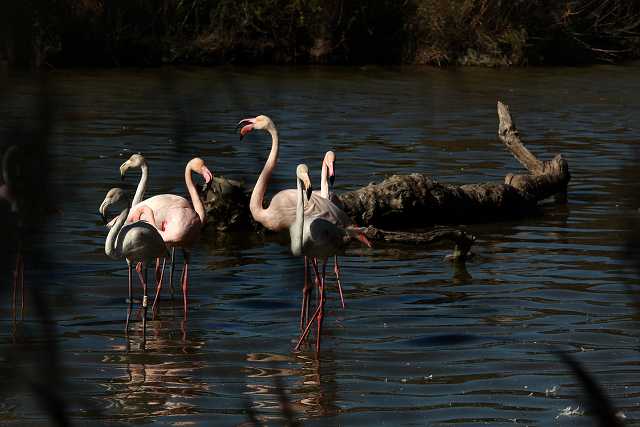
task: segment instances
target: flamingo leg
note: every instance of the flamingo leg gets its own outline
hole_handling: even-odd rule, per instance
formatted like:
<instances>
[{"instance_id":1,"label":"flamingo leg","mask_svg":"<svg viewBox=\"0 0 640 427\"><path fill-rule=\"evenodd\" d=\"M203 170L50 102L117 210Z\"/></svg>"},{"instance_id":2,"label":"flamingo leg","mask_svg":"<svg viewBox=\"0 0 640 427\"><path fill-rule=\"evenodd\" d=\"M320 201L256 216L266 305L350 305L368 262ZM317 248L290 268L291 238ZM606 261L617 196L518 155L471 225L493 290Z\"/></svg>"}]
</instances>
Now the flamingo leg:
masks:
<instances>
[{"instance_id":1,"label":"flamingo leg","mask_svg":"<svg viewBox=\"0 0 640 427\"><path fill-rule=\"evenodd\" d=\"M128 268L128 307L125 326L125 335L128 335L128 327L132 309L132 302L133 304L132 295L132 267L131 263L127 260Z\"/></svg>"},{"instance_id":2,"label":"flamingo leg","mask_svg":"<svg viewBox=\"0 0 640 427\"><path fill-rule=\"evenodd\" d=\"M156 269L156 277L157 283L156 292L154 300L152 307L152 319L155 320L157 314L158 302L159 297L163 281L163 276L165 268L166 258L163 258L162 267L159 274L159 279L157 276L158 274Z\"/></svg>"},{"instance_id":3,"label":"flamingo leg","mask_svg":"<svg viewBox=\"0 0 640 427\"><path fill-rule=\"evenodd\" d=\"M175 265L175 247L172 247L171 252L171 259L170 274L169 278L170 284L170 291L171 299L173 300L175 290L174 289L173 280Z\"/></svg>"},{"instance_id":4,"label":"flamingo leg","mask_svg":"<svg viewBox=\"0 0 640 427\"><path fill-rule=\"evenodd\" d=\"M339 292L341 303L342 309L346 308L345 307L342 288L341 283L341 271L338 263L338 259L337 255L334 255L334 271L336 276L337 282L337 287Z\"/></svg>"},{"instance_id":5,"label":"flamingo leg","mask_svg":"<svg viewBox=\"0 0 640 427\"><path fill-rule=\"evenodd\" d=\"M308 322L306 326L299 339L295 349L297 351L308 335L311 329L314 320L318 317L319 313L322 308L319 303L317 307L311 318ZM311 264L316 274L317 278L319 275L317 267L317 259L312 257Z\"/></svg>"},{"instance_id":6,"label":"flamingo leg","mask_svg":"<svg viewBox=\"0 0 640 427\"><path fill-rule=\"evenodd\" d=\"M182 283L183 297L184 319L187 320L188 302L188 271L190 258L190 254L187 250L183 250L184 260L183 280Z\"/></svg>"},{"instance_id":7,"label":"flamingo leg","mask_svg":"<svg viewBox=\"0 0 640 427\"><path fill-rule=\"evenodd\" d=\"M317 326L316 349L316 353L319 353L320 348L322 327L323 322L324 318L325 290L325 281L326 271L327 257L323 261L321 282L320 291L319 311L317 321Z\"/></svg>"},{"instance_id":8,"label":"flamingo leg","mask_svg":"<svg viewBox=\"0 0 640 427\"><path fill-rule=\"evenodd\" d=\"M303 331L308 319L309 300L309 296L311 288L308 279L308 258L304 255L304 283L302 304L301 308L300 323L300 328L301 332Z\"/></svg>"},{"instance_id":9,"label":"flamingo leg","mask_svg":"<svg viewBox=\"0 0 640 427\"><path fill-rule=\"evenodd\" d=\"M320 308L320 306L318 306L315 311L302 334L301 335L295 347L296 352L309 334L314 319L315 320L318 315Z\"/></svg>"},{"instance_id":10,"label":"flamingo leg","mask_svg":"<svg viewBox=\"0 0 640 427\"><path fill-rule=\"evenodd\" d=\"M147 272L146 263L144 266L144 278L140 270L138 270L138 274L143 286L142 314L143 330L143 343L146 338L146 318L148 301L147 288L147 284L146 280Z\"/></svg>"}]
</instances>

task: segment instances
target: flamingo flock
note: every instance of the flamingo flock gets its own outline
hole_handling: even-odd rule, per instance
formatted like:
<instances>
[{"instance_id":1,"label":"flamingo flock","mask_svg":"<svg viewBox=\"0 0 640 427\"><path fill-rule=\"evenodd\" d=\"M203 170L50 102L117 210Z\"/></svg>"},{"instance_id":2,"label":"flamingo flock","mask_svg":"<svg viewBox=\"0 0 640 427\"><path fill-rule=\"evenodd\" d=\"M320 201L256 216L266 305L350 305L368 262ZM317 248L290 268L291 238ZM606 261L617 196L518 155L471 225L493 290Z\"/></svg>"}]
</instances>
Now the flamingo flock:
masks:
<instances>
[{"instance_id":1,"label":"flamingo flock","mask_svg":"<svg viewBox=\"0 0 640 427\"><path fill-rule=\"evenodd\" d=\"M371 246L364 234L340 207L340 199L333 193L336 154L328 150L322 162L320 191L313 191L308 166L300 163L296 169L296 189L288 189L276 193L268 206L264 208L264 197L278 160L279 148L278 132L272 120L263 114L256 117L241 120L237 126L241 139L254 130L263 130L271 135L271 150L251 194L249 209L254 220L269 230L277 232L289 232L291 253L304 258L304 281L300 314L300 335L295 350L299 349L309 335L315 321L316 327L315 351L320 352L322 329L325 313L326 267L329 258L334 257L334 271L342 308L344 303L338 258L350 241L356 240L367 246ZM162 194L144 199L149 178L149 166L142 154L134 154L119 167L122 180L130 169L140 169L141 174L133 199L121 188L113 188L107 194L99 209L109 230L105 242L105 254L114 259L125 259L128 267L129 304L124 332L128 331L132 302L132 272L134 265L143 288L142 307L143 332L146 325L148 296L147 267L155 261L155 296L152 308L153 318L157 315L158 303L163 282L166 260L171 257L169 281L172 288L175 262L175 248L182 249L184 261L180 283L182 290L184 319L188 317L188 293L190 258L191 251L207 221L205 208L198 194L192 177L193 173L201 175L207 185L214 177L202 159L195 157L187 163L184 173L185 184L190 200L178 195ZM313 282L317 290L317 305L310 316L310 297ZM106 217L109 206L120 206L119 214L108 223ZM309 281L309 265L313 274Z\"/></svg>"}]
</instances>

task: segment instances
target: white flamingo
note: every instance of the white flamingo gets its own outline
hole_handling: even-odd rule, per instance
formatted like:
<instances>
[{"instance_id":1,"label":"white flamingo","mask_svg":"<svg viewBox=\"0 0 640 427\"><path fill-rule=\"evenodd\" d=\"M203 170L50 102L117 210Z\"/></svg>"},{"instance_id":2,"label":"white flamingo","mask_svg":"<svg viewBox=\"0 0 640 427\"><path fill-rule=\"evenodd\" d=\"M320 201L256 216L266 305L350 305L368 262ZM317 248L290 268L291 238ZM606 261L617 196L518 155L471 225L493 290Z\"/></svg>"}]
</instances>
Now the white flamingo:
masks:
<instances>
[{"instance_id":1,"label":"white flamingo","mask_svg":"<svg viewBox=\"0 0 640 427\"><path fill-rule=\"evenodd\" d=\"M295 255L322 259L322 274L319 273L317 261L312 263L314 271L319 283L319 300L317 309L309 321L300 338L296 347L297 350L308 334L314 319L317 319L316 352L320 349L321 332L324 315L324 305L325 301L324 290L327 258L341 252L352 238L358 238L359 230L348 227L344 228L326 219L320 215L306 214L304 204L311 196L311 184L308 171L308 167L304 164L299 164L296 170L297 195L295 220L289 229L291 241L291 251Z\"/></svg>"},{"instance_id":2,"label":"white flamingo","mask_svg":"<svg viewBox=\"0 0 640 427\"><path fill-rule=\"evenodd\" d=\"M132 300L132 264L138 264L137 271L143 287L143 298L142 302L143 312L143 332L146 328L147 292L147 283L141 272L152 259L167 256L167 249L163 238L154 226L144 221L140 220L124 225L131 210L127 203L110 229L105 242L105 254L114 259L126 259L128 266L128 279L129 307L124 331L128 331ZM108 193L100 206L99 211L105 220L109 206L124 201L129 202L124 191L119 188L113 188ZM163 279L161 273L159 281Z\"/></svg>"}]
</instances>

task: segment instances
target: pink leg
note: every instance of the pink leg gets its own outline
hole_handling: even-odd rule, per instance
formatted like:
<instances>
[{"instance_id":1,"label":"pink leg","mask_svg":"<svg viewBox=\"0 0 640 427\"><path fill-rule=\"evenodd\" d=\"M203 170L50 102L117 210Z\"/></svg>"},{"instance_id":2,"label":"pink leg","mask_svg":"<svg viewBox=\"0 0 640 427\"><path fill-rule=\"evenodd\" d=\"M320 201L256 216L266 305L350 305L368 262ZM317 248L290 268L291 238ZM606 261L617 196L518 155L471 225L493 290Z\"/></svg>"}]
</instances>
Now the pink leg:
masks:
<instances>
[{"instance_id":1,"label":"pink leg","mask_svg":"<svg viewBox=\"0 0 640 427\"><path fill-rule=\"evenodd\" d=\"M128 291L129 295L128 300L129 303L128 307L126 320L125 327L125 335L128 335L128 327L131 314L133 300L132 302L132 267L131 263L127 260L128 266Z\"/></svg>"},{"instance_id":2,"label":"pink leg","mask_svg":"<svg viewBox=\"0 0 640 427\"><path fill-rule=\"evenodd\" d=\"M146 319L148 300L147 289L147 285L146 281L141 272L140 269L137 269L140 281L142 282L143 288L142 312L143 330L143 343L146 337ZM139 263L140 267L143 263Z\"/></svg>"},{"instance_id":3,"label":"pink leg","mask_svg":"<svg viewBox=\"0 0 640 427\"><path fill-rule=\"evenodd\" d=\"M337 283L337 285L340 297L342 309L346 308L345 307L342 289L341 282L341 274L340 267L339 267L337 255L335 255L334 258L334 271L336 275Z\"/></svg>"},{"instance_id":4,"label":"pink leg","mask_svg":"<svg viewBox=\"0 0 640 427\"><path fill-rule=\"evenodd\" d=\"M165 268L166 258L163 259L162 267L160 271L159 278L157 276L157 269L156 271L156 275L157 285L156 292L154 300L152 307L152 319L155 320L157 313L159 295L160 295L163 279L164 270Z\"/></svg>"},{"instance_id":5,"label":"pink leg","mask_svg":"<svg viewBox=\"0 0 640 427\"><path fill-rule=\"evenodd\" d=\"M317 334L316 349L316 353L319 353L320 347L322 326L324 317L324 310L325 296L324 292L325 290L325 280L327 259L325 258L323 261L322 273L320 290L320 294L319 311L317 321Z\"/></svg>"},{"instance_id":6,"label":"pink leg","mask_svg":"<svg viewBox=\"0 0 640 427\"><path fill-rule=\"evenodd\" d=\"M308 335L309 333L314 320L317 318L320 308L320 306L318 306L315 311L308 323L305 329L301 335L296 345L295 350L297 351Z\"/></svg>"},{"instance_id":7,"label":"pink leg","mask_svg":"<svg viewBox=\"0 0 640 427\"><path fill-rule=\"evenodd\" d=\"M300 323L300 330L303 331L308 318L309 300L309 296L311 288L308 279L308 259L305 255L304 260L304 283L302 304L301 308Z\"/></svg>"},{"instance_id":8,"label":"pink leg","mask_svg":"<svg viewBox=\"0 0 640 427\"><path fill-rule=\"evenodd\" d=\"M187 319L188 303L188 272L190 256L189 251L188 253L185 249L184 254L184 261L183 280L182 284L183 292L183 297L184 317L185 321Z\"/></svg>"},{"instance_id":9,"label":"pink leg","mask_svg":"<svg viewBox=\"0 0 640 427\"><path fill-rule=\"evenodd\" d=\"M317 307L311 318L308 322L304 330L299 339L295 349L297 351L308 335L314 320L316 320L322 307L319 303ZM317 259L312 257L311 262L316 278L319 278L319 274L318 270ZM319 295L323 295L322 294L319 289ZM318 284L321 284L321 281L317 281Z\"/></svg>"}]
</instances>

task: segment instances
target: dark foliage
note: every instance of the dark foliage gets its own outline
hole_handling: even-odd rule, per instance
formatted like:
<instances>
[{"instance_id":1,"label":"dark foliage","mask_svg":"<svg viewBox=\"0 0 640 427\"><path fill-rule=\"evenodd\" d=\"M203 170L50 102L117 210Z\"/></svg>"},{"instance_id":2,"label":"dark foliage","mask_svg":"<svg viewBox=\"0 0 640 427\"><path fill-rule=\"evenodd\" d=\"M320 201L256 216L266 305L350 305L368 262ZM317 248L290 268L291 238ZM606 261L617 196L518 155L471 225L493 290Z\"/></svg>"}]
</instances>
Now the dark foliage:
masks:
<instances>
[{"instance_id":1,"label":"dark foliage","mask_svg":"<svg viewBox=\"0 0 640 427\"><path fill-rule=\"evenodd\" d=\"M0 13L4 20L0 58L11 64L24 65L85 66L157 65L165 63L211 64L216 63L289 63L396 64L400 63L489 65L556 64L574 64L596 62L611 62L638 57L640 53L640 3L621 0L535 0L531 1L471 0L294 0L166 0L162 1L148 0L27 0L2 2Z\"/></svg>"}]
</instances>

